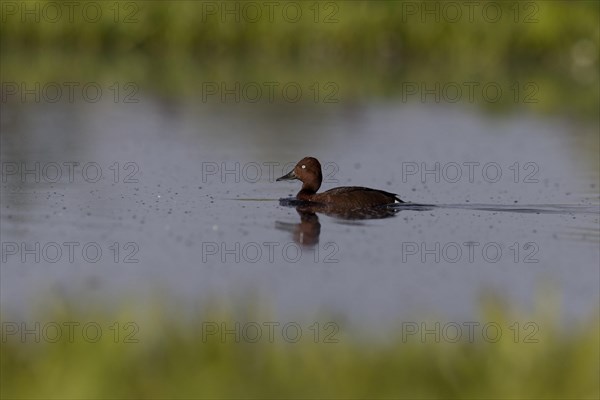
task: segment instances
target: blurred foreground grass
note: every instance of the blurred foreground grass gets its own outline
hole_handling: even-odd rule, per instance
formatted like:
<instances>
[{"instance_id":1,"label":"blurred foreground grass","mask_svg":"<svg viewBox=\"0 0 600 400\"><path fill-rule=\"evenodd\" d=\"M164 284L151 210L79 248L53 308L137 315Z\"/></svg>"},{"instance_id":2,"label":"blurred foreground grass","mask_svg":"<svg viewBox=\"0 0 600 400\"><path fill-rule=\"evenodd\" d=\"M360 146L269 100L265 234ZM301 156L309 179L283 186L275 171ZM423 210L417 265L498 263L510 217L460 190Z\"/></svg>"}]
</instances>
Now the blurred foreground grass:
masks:
<instances>
[{"instance_id":1,"label":"blurred foreground grass","mask_svg":"<svg viewBox=\"0 0 600 400\"><path fill-rule=\"evenodd\" d=\"M544 112L566 111L596 117L599 103L600 3L595 1L477 2L473 10L430 1L275 2L272 11L259 2L212 2L212 1L77 2L71 22L68 17L67 2L5 2L0 26L2 81L133 81L145 90L175 97L200 94L203 82L301 82L307 86L314 82L336 82L340 101L360 101L380 97L400 97L408 90L404 83L426 83L430 89L437 84L477 82L481 85L497 81L506 93L499 101L490 103L477 99L477 104L496 110L522 106ZM85 4L96 3L101 17L83 16ZM538 90L523 93L523 85L534 82ZM48 4L62 4L61 19ZM516 100L512 86L519 83L522 91ZM300 17L290 19L290 8L300 10ZM535 102L523 101L526 94L535 92ZM23 9L35 10L31 14L23 14Z\"/></svg>"},{"instance_id":2,"label":"blurred foreground grass","mask_svg":"<svg viewBox=\"0 0 600 400\"><path fill-rule=\"evenodd\" d=\"M236 342L234 334L207 334L207 323L214 329L224 322L230 330L238 320L244 326L250 322L274 321L258 313L234 317L229 313L207 313L187 323L161 312L144 317L122 314L115 318L103 313L84 313L69 311L52 318L45 317L40 330L52 322L61 325L79 323L71 341L66 331L54 344L43 339L56 336L50 327L37 344L30 332L23 341L20 333L7 334L9 321L4 315L1 349L1 398L58 398L62 399L109 398L479 398L595 398L599 397L599 323L596 315L586 324L559 328L554 317L517 314L504 308L488 308L478 321L481 325L492 322L503 328L499 338L493 331L486 337L497 339L484 341L478 328L470 341L465 333L456 343L446 338L457 335L446 332L436 344L435 334L406 334L407 330L399 328L390 340L375 340L350 334L343 327L330 343L322 334L316 341L313 332L303 325L304 336L296 343L282 339L277 328L271 342L266 332L254 344L244 338L257 336L247 332ZM81 327L90 321L102 327L102 336L95 342L84 340ZM516 320L520 322L517 337L512 329ZM99 337L93 328L86 337ZM531 320L538 330L524 324ZM427 321L430 330L434 325L434 321ZM126 326L125 321L136 321ZM27 328L34 329L31 321Z\"/></svg>"}]
</instances>

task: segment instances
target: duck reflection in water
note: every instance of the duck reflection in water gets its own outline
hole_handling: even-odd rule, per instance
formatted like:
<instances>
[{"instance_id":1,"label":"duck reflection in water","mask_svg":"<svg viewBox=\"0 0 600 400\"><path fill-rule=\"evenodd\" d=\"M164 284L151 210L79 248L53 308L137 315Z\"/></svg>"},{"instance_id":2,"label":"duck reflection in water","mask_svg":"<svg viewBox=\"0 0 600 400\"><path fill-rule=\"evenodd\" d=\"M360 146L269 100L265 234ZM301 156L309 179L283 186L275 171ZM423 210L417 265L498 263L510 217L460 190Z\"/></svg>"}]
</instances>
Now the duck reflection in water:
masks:
<instances>
[{"instance_id":1,"label":"duck reflection in water","mask_svg":"<svg viewBox=\"0 0 600 400\"><path fill-rule=\"evenodd\" d=\"M351 221L355 220L376 219L389 218L394 216L401 210L384 207L379 207L351 209L330 205L318 204L296 200L297 199L280 199L280 205L288 207L295 207L300 217L300 223L291 223L276 221L275 228L291 232L295 242L303 246L310 247L319 243L319 237L321 229L321 224L317 212L340 220L346 220Z\"/></svg>"}]
</instances>

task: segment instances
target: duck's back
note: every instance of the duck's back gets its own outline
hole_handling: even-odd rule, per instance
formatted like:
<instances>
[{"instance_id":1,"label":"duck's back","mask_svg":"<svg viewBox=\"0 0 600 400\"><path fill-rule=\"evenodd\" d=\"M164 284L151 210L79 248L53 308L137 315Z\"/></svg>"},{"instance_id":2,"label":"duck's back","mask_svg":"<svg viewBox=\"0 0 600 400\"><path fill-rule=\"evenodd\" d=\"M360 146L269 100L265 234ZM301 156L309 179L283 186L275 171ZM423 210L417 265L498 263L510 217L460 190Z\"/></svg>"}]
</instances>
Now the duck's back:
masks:
<instances>
[{"instance_id":1,"label":"duck's back","mask_svg":"<svg viewBox=\"0 0 600 400\"><path fill-rule=\"evenodd\" d=\"M396 194L380 190L363 187L352 186L350 187L339 187L314 195L313 201L336 205L343 207L370 207L395 203L395 202L404 202L398 198Z\"/></svg>"}]
</instances>

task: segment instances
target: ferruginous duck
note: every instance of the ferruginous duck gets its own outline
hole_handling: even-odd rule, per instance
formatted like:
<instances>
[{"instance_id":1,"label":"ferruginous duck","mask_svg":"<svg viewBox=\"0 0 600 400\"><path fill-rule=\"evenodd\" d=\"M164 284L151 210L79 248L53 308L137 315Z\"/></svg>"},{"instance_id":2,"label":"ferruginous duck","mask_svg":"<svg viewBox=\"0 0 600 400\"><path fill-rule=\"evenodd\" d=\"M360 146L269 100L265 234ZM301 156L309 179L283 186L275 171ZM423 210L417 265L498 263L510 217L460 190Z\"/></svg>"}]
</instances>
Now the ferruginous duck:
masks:
<instances>
[{"instance_id":1,"label":"ferruginous duck","mask_svg":"<svg viewBox=\"0 0 600 400\"><path fill-rule=\"evenodd\" d=\"M329 205L341 208L364 208L380 206L396 203L405 203L395 194L381 190L355 186L345 187L337 187L321 193L316 193L322 184L322 172L321 165L317 159L312 157L305 157L297 163L293 170L287 174L277 179L276 181L291 180L300 180L303 184L301 189L296 196L298 200Z\"/></svg>"}]
</instances>

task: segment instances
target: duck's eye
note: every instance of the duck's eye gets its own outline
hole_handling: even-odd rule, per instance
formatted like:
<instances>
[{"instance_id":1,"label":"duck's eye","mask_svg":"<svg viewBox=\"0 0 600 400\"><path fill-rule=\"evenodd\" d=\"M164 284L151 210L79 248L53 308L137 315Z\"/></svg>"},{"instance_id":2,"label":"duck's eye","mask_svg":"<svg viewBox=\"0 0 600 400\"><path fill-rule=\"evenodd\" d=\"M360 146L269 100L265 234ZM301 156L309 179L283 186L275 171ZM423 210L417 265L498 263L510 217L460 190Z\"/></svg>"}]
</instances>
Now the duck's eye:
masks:
<instances>
[{"instance_id":1,"label":"duck's eye","mask_svg":"<svg viewBox=\"0 0 600 400\"><path fill-rule=\"evenodd\" d=\"M304 165L302 165L301 168L304 169L307 167Z\"/></svg>"}]
</instances>

